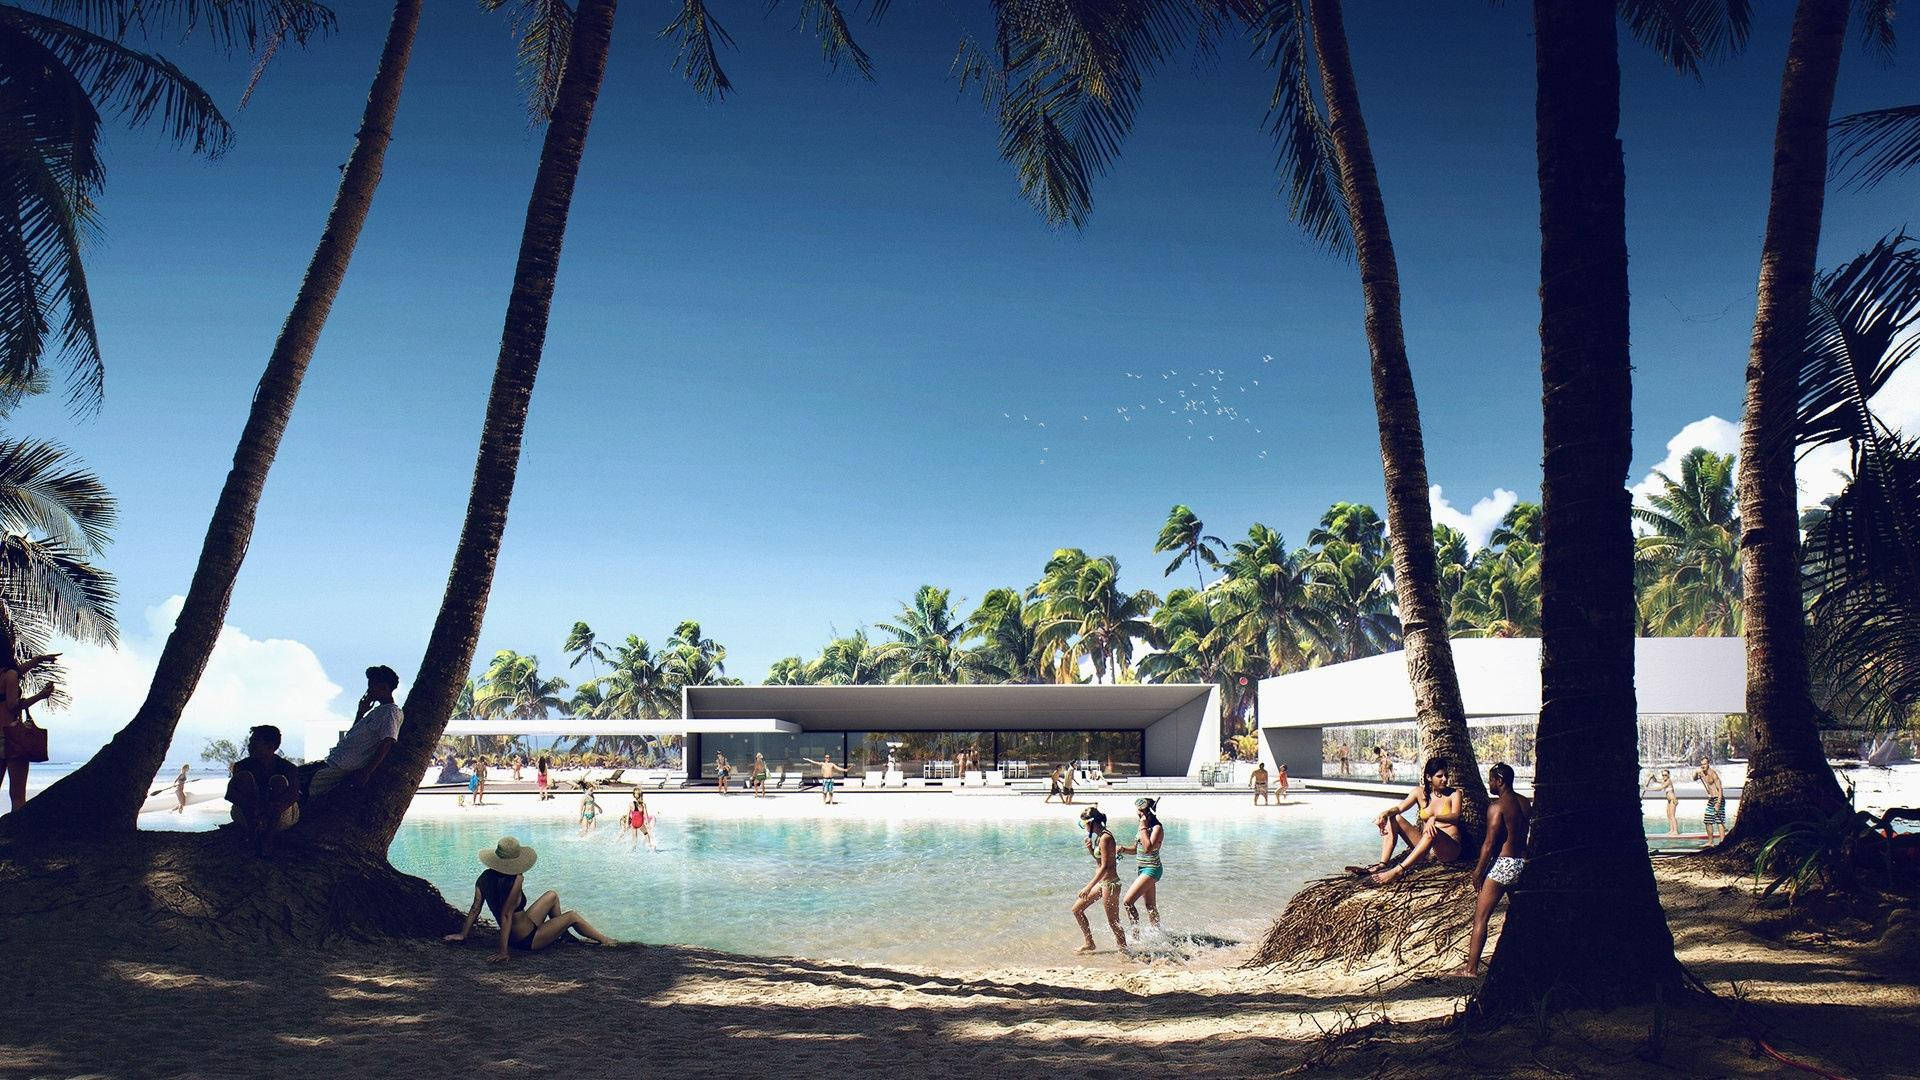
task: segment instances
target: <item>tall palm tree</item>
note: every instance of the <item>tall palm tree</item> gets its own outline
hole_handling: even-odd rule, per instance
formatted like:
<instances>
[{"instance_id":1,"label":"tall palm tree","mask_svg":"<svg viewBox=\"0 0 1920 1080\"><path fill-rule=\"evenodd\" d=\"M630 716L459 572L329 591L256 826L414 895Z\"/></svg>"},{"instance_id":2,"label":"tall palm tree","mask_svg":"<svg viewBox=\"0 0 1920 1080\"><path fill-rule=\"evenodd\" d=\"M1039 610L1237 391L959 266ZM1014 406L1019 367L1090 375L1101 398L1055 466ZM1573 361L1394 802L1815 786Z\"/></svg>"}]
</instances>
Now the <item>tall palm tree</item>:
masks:
<instances>
[{"instance_id":1,"label":"tall palm tree","mask_svg":"<svg viewBox=\"0 0 1920 1080\"><path fill-rule=\"evenodd\" d=\"M1210 683L1219 687L1231 730L1248 716L1246 693L1238 692L1236 676L1249 670L1255 659L1247 646L1260 644L1236 632L1236 626L1219 618L1223 606L1201 591L1175 589L1151 616L1156 649L1140 659L1137 672L1142 682ZM1223 742L1239 732L1222 730Z\"/></svg>"},{"instance_id":2,"label":"tall palm tree","mask_svg":"<svg viewBox=\"0 0 1920 1080\"><path fill-rule=\"evenodd\" d=\"M423 0L397 0L361 121L319 240L252 399L229 472L220 491L180 613L158 659L148 693L136 715L92 760L35 798L30 815L35 829L87 827L118 830L134 829L138 810L217 642L252 534L260 499L306 371L345 274L380 181ZM228 39L252 44L276 33L302 35L331 21L331 15L311 4L248 0L213 5L165 1L137 5L143 20L158 11L195 12ZM184 88L156 94L179 75L168 66L164 72L132 74L115 92L170 103L162 117L177 136L216 146L225 138L211 106L189 107L196 95ZM89 60L101 80L119 67ZM136 5L123 3L101 6L128 14ZM90 314L82 339L91 342ZM79 281L76 260L68 280Z\"/></svg>"},{"instance_id":3,"label":"tall palm tree","mask_svg":"<svg viewBox=\"0 0 1920 1080\"><path fill-rule=\"evenodd\" d=\"M1051 569L1045 606L1046 625L1071 635L1076 653L1092 663L1096 681L1106 676L1117 683L1130 675L1135 641L1154 641L1155 632L1149 619L1160 598L1147 589L1126 593L1118 585L1119 563L1111 555L1094 558L1070 559L1056 569Z\"/></svg>"},{"instance_id":4,"label":"tall palm tree","mask_svg":"<svg viewBox=\"0 0 1920 1080\"><path fill-rule=\"evenodd\" d=\"M1307 667L1310 652L1330 640L1330 630L1315 606L1310 566L1304 552L1290 552L1281 533L1261 523L1251 525L1246 539L1233 543L1221 591L1219 620L1234 628L1235 637L1245 643L1249 656L1259 656L1261 676L1279 674Z\"/></svg>"},{"instance_id":5,"label":"tall palm tree","mask_svg":"<svg viewBox=\"0 0 1920 1080\"><path fill-rule=\"evenodd\" d=\"M569 685L563 678L542 676L538 658L503 649L495 655L475 689L473 706L477 715L499 719L536 721L547 719L552 713L565 711L569 702L560 695Z\"/></svg>"},{"instance_id":6,"label":"tall palm tree","mask_svg":"<svg viewBox=\"0 0 1920 1080\"><path fill-rule=\"evenodd\" d=\"M891 674L888 659L869 639L863 627L850 635L831 639L820 654L808 667L807 676L810 683L821 685L875 685L888 682Z\"/></svg>"},{"instance_id":7,"label":"tall palm tree","mask_svg":"<svg viewBox=\"0 0 1920 1080\"><path fill-rule=\"evenodd\" d=\"M674 707L677 712L678 688L687 686L724 685L738 682L725 677L726 649L713 639L705 637L699 623L690 619L680 622L668 640L662 659L662 667L667 681L675 690Z\"/></svg>"},{"instance_id":8,"label":"tall palm tree","mask_svg":"<svg viewBox=\"0 0 1920 1080\"><path fill-rule=\"evenodd\" d=\"M780 686L809 685L806 662L798 656L790 656L776 660L770 665L768 674L763 681L763 685Z\"/></svg>"},{"instance_id":9,"label":"tall palm tree","mask_svg":"<svg viewBox=\"0 0 1920 1080\"><path fill-rule=\"evenodd\" d=\"M1197 584L1204 591L1205 583L1202 571L1202 564L1218 568L1227 545L1220 538L1204 534L1204 525L1185 504L1175 504L1160 532L1153 549L1157 553L1176 552L1176 557L1168 565L1163 576L1170 576L1184 563L1191 562L1195 571Z\"/></svg>"},{"instance_id":10,"label":"tall palm tree","mask_svg":"<svg viewBox=\"0 0 1920 1080\"><path fill-rule=\"evenodd\" d=\"M967 625L980 644L974 652L983 677L1005 682L1036 683L1050 681L1052 675L1047 666L1047 655L1040 627L1044 619L1040 602L1024 598L1020 591L1006 588L988 590L977 609L967 618Z\"/></svg>"},{"instance_id":11,"label":"tall palm tree","mask_svg":"<svg viewBox=\"0 0 1920 1080\"><path fill-rule=\"evenodd\" d=\"M895 640L880 647L880 652L893 669L892 682L916 684L951 684L965 681L977 667L968 650L961 644L973 632L964 619L957 619L950 602L950 590L924 584L917 591L913 602L905 604L895 622L875 624L877 628L893 636Z\"/></svg>"},{"instance_id":12,"label":"tall palm tree","mask_svg":"<svg viewBox=\"0 0 1920 1080\"><path fill-rule=\"evenodd\" d=\"M1619 71L1614 4L1607 0L1535 0L1536 112L1541 234L1541 325L1543 396L1542 707L1537 730L1534 827L1529 849L1529 884L1516 890L1477 1008L1496 1015L1532 1009L1558 986L1579 986L1582 1004L1600 1005L1680 992L1682 977L1649 862L1637 790L1639 765L1634 676L1633 540L1626 483L1632 455L1624 157L1619 138Z\"/></svg>"},{"instance_id":13,"label":"tall palm tree","mask_svg":"<svg viewBox=\"0 0 1920 1080\"><path fill-rule=\"evenodd\" d=\"M1455 594L1450 619L1454 634L1465 637L1538 637L1540 633L1540 565L1538 544L1513 535L1506 543L1484 549L1471 561L1459 591Z\"/></svg>"},{"instance_id":14,"label":"tall palm tree","mask_svg":"<svg viewBox=\"0 0 1920 1080\"><path fill-rule=\"evenodd\" d=\"M591 627L583 621L576 621L563 643L563 650L572 657L568 668L576 667L583 661L589 662L590 672L597 675L598 665L607 662L608 658L606 647L598 639Z\"/></svg>"},{"instance_id":15,"label":"tall palm tree","mask_svg":"<svg viewBox=\"0 0 1920 1080\"><path fill-rule=\"evenodd\" d=\"M13 662L47 652L55 635L108 646L117 644L116 589L113 576L95 563L110 539L117 517L116 502L96 476L78 464L64 447L44 441L0 438L0 624L14 644ZM64 704L63 673L55 663L37 668L25 693L52 686L54 704ZM0 414L10 407L9 393L0 389Z\"/></svg>"},{"instance_id":16,"label":"tall palm tree","mask_svg":"<svg viewBox=\"0 0 1920 1080\"><path fill-rule=\"evenodd\" d=\"M1697 447L1683 459L1678 481L1657 470L1653 474L1663 487L1648 498L1647 505L1634 507L1634 517L1651 531L1636 540L1636 558L1652 577L1639 599L1640 620L1648 632L1661 635L1734 636L1740 633L1739 525L1733 491L1734 458Z\"/></svg>"},{"instance_id":17,"label":"tall palm tree","mask_svg":"<svg viewBox=\"0 0 1920 1080\"><path fill-rule=\"evenodd\" d=\"M1319 526L1309 532L1311 552L1307 566L1308 598L1328 628L1322 640L1331 661L1344 662L1387 651L1399 641L1402 627L1395 613L1394 592L1381 523L1370 506L1342 502L1329 509Z\"/></svg>"},{"instance_id":18,"label":"tall palm tree","mask_svg":"<svg viewBox=\"0 0 1920 1080\"><path fill-rule=\"evenodd\" d=\"M666 668L664 656L655 654L648 641L631 634L616 646L608 660L609 671L593 683L604 695L604 708L599 715L641 719L671 716L677 711L678 693Z\"/></svg>"},{"instance_id":19,"label":"tall palm tree","mask_svg":"<svg viewBox=\"0 0 1920 1080\"><path fill-rule=\"evenodd\" d=\"M1771 192L1761 260L1756 315L1746 373L1747 387L1740 446L1738 492L1742 524L1741 568L1747 663L1747 722L1751 740L1749 767L1728 847L1755 847L1786 822L1830 813L1845 802L1819 741L1806 655L1795 453L1799 381L1821 232L1828 161L1828 129L1852 0L1798 0L1783 74L1775 136ZM1893 0L1859 0L1870 41L1891 49Z\"/></svg>"},{"instance_id":20,"label":"tall palm tree","mask_svg":"<svg viewBox=\"0 0 1920 1080\"><path fill-rule=\"evenodd\" d=\"M558 78L550 98L536 90L535 101L551 101L549 118L525 222L466 513L441 608L404 708L408 716L395 747L355 807L336 799L331 814L324 805L304 823L308 831L373 852L384 852L397 830L458 691L458 673L467 669L476 645L510 504L529 401L542 354L568 214L611 43L616 0L581 0L565 35L546 34L548 40L566 37L565 61L541 67L543 80ZM534 4L544 12L564 5Z\"/></svg>"}]
</instances>

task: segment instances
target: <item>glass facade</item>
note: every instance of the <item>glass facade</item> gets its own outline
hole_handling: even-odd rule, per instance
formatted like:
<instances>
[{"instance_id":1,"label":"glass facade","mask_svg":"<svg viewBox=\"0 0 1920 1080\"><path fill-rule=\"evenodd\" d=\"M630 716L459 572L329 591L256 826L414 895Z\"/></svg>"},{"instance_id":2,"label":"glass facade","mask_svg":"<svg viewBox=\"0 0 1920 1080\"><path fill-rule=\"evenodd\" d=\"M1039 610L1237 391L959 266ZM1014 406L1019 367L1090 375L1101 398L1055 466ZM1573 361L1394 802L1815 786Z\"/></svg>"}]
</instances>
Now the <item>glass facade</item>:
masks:
<instances>
[{"instance_id":1,"label":"glass facade","mask_svg":"<svg viewBox=\"0 0 1920 1080\"><path fill-rule=\"evenodd\" d=\"M1029 776L1040 779L1058 765L1098 770L1107 775L1140 776L1144 754L1144 731L914 731L806 732L794 734L698 734L697 758L690 776L712 781L716 753L726 755L736 780L745 780L756 752L765 755L770 771L817 775L817 768L801 760L827 757L842 762L853 776L894 770L914 778L949 779L964 770L1004 769L1007 762L1024 763Z\"/></svg>"}]
</instances>

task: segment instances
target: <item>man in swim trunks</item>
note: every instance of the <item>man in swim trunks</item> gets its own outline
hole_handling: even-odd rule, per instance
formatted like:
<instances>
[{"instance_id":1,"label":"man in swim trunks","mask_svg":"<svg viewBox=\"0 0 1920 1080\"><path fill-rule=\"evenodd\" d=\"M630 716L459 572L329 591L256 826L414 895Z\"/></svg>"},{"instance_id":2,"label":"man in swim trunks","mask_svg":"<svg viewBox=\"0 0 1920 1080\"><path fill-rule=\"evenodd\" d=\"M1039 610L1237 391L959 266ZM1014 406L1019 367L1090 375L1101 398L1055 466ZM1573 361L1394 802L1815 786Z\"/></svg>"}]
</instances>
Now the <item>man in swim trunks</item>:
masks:
<instances>
[{"instance_id":1,"label":"man in swim trunks","mask_svg":"<svg viewBox=\"0 0 1920 1080\"><path fill-rule=\"evenodd\" d=\"M844 767L829 758L817 760L804 757L800 759L803 763L818 766L821 771L821 786L823 794L823 804L828 805L836 804L835 795L838 775L844 771Z\"/></svg>"},{"instance_id":2,"label":"man in swim trunks","mask_svg":"<svg viewBox=\"0 0 1920 1080\"><path fill-rule=\"evenodd\" d=\"M1710 758L1702 756L1699 769L1692 776L1703 785L1707 796L1704 817L1704 826L1708 844L1715 843L1715 831L1717 826L1719 839L1724 840L1726 836L1726 818L1724 789L1721 777L1713 767Z\"/></svg>"},{"instance_id":3,"label":"man in swim trunks","mask_svg":"<svg viewBox=\"0 0 1920 1080\"><path fill-rule=\"evenodd\" d=\"M1263 762L1259 762L1251 775L1251 782L1254 793L1254 805L1258 806L1265 802L1271 806L1269 791L1270 776Z\"/></svg>"},{"instance_id":4,"label":"man in swim trunks","mask_svg":"<svg viewBox=\"0 0 1920 1080\"><path fill-rule=\"evenodd\" d=\"M1530 823L1531 802L1513 792L1514 775L1511 766L1498 762L1490 771L1488 789L1493 797L1489 806L1485 840L1472 879L1478 895L1466 962L1451 974L1477 978L1490 914L1501 898L1521 876L1525 865L1525 855Z\"/></svg>"}]
</instances>

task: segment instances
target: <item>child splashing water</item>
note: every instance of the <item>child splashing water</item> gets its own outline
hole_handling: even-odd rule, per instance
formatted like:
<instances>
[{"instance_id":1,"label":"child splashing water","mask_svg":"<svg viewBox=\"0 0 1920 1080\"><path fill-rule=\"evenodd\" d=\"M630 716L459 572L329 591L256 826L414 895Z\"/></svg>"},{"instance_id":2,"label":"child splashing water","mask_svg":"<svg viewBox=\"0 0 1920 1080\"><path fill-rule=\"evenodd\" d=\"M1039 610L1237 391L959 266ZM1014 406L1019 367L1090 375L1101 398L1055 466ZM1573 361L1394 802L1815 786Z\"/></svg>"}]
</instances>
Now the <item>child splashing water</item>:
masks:
<instances>
[{"instance_id":1,"label":"child splashing water","mask_svg":"<svg viewBox=\"0 0 1920 1080\"><path fill-rule=\"evenodd\" d=\"M644 838L649 850L657 853L658 849L652 830L653 818L649 812L642 792L636 787L632 794L632 804L627 816L627 823L631 833L630 850L637 849L640 839Z\"/></svg>"},{"instance_id":2,"label":"child splashing water","mask_svg":"<svg viewBox=\"0 0 1920 1080\"><path fill-rule=\"evenodd\" d=\"M1160 918L1157 906L1157 884L1163 873L1160 853L1164 838L1164 829L1156 815L1157 799L1140 798L1135 800L1139 829L1135 844L1117 848L1117 853L1135 855L1137 862L1137 875L1127 888L1122 901L1131 924L1133 938L1136 943L1143 940L1137 904L1144 901L1152 928L1157 933L1160 927Z\"/></svg>"},{"instance_id":3,"label":"child splashing water","mask_svg":"<svg viewBox=\"0 0 1920 1080\"><path fill-rule=\"evenodd\" d=\"M580 833L583 837L593 831L595 821L600 809L594 795L592 783L588 782L585 787L585 792L580 805Z\"/></svg>"}]
</instances>

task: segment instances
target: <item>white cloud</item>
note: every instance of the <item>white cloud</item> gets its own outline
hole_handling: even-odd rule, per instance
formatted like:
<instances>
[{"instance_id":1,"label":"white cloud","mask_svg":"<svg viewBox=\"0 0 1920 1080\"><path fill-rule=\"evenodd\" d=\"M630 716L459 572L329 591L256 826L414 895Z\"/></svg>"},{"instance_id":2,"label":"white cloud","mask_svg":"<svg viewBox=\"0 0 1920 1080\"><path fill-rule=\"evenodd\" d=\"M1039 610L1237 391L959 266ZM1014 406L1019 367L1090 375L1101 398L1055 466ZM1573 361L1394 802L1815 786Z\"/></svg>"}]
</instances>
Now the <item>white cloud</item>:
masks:
<instances>
[{"instance_id":1,"label":"white cloud","mask_svg":"<svg viewBox=\"0 0 1920 1080\"><path fill-rule=\"evenodd\" d=\"M1492 494L1475 502L1470 510L1463 512L1453 506L1444 496L1441 485L1430 485L1429 493L1430 509L1435 524L1449 525L1465 534L1470 550L1477 550L1485 546L1489 535L1519 500L1515 491L1497 487Z\"/></svg>"},{"instance_id":2,"label":"white cloud","mask_svg":"<svg viewBox=\"0 0 1920 1080\"><path fill-rule=\"evenodd\" d=\"M304 725L314 719L344 723L349 718L330 707L343 689L328 678L316 654L302 642L284 639L257 639L226 625L179 724L167 762L198 761L200 747L209 737L242 741L247 727L268 722L280 727L286 740L285 753L301 755ZM45 716L53 761L83 761L131 719L145 697L159 652L183 605L184 597L176 596L146 610L144 631L125 625L119 650L73 644L63 650L73 708Z\"/></svg>"}]
</instances>

